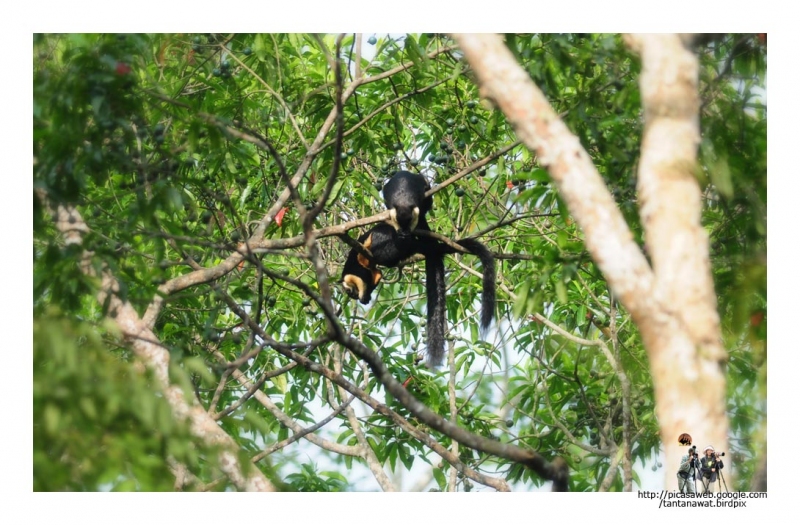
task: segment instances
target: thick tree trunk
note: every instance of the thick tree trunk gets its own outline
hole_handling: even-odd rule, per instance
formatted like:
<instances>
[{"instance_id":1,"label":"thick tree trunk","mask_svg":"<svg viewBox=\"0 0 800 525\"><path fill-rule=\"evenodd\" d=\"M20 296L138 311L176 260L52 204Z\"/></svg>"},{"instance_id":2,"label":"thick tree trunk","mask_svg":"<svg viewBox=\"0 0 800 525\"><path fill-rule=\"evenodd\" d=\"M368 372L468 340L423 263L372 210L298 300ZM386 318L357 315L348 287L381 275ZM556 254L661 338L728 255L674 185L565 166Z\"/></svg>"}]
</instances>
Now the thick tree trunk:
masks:
<instances>
[{"instance_id":1,"label":"thick tree trunk","mask_svg":"<svg viewBox=\"0 0 800 525\"><path fill-rule=\"evenodd\" d=\"M652 268L633 239L631 232L586 151L564 125L497 35L455 35L478 79L482 95L497 103L525 145L537 154L540 164L547 168L561 196L584 233L586 246L617 296L639 327L650 359L660 430L666 456L666 488L677 488L676 472L682 451L678 446L677 437L685 431L692 435L701 449L710 443L718 450L727 450L728 423L725 408L724 352L710 268L707 236L700 223L700 189L694 174L699 137L697 79L697 59L684 44L687 39L674 35L630 36L627 43L643 57L641 88L646 122L639 176L640 209Z\"/></svg>"},{"instance_id":2,"label":"thick tree trunk","mask_svg":"<svg viewBox=\"0 0 800 525\"><path fill-rule=\"evenodd\" d=\"M678 447L677 436L684 431L690 433L700 449L710 444L718 450L727 450L728 421L726 413L724 363L726 353L722 347L720 329L709 259L708 237L701 224L701 192L695 173L697 169L696 154L700 138L699 121L698 60L678 35L633 35L626 38L629 44L643 58L640 86L645 117L645 128L638 177L640 216L646 231L646 245L656 277L653 293L658 305L655 316L639 326L650 358L656 396L657 410L667 462L667 488L677 489L677 478L673 475L684 452Z\"/></svg>"}]
</instances>

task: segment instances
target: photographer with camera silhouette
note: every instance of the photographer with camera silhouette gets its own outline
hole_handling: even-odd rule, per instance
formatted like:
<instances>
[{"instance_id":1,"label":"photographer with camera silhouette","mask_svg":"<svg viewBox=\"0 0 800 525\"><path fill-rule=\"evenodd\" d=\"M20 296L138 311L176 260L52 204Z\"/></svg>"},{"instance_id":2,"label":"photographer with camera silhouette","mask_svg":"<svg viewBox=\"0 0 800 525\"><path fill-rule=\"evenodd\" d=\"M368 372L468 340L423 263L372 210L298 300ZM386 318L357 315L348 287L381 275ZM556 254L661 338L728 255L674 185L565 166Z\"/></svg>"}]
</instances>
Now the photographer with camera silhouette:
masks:
<instances>
[{"instance_id":1,"label":"photographer with camera silhouette","mask_svg":"<svg viewBox=\"0 0 800 525\"><path fill-rule=\"evenodd\" d=\"M695 470L700 468L697 457L696 446L691 446L688 451L687 454L682 457L677 474L678 478L678 485L679 491L683 494L687 493L694 494L696 493L696 479Z\"/></svg>"},{"instance_id":2,"label":"photographer with camera silhouette","mask_svg":"<svg viewBox=\"0 0 800 525\"><path fill-rule=\"evenodd\" d=\"M713 447L709 445L705 448L703 457L699 459L701 479L703 487L703 494L713 494L713 485L717 480L719 472L724 466L720 456L724 456L724 452L720 454L716 453Z\"/></svg>"}]
</instances>

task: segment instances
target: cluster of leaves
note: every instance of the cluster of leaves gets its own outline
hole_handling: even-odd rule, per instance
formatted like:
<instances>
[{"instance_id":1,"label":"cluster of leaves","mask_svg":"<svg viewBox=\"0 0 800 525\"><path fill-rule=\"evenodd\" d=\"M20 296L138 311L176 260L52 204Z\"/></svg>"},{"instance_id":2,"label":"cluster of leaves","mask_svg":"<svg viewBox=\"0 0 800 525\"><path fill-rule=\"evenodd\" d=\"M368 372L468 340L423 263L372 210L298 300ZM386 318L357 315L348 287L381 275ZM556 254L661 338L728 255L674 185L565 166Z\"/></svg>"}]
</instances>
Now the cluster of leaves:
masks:
<instances>
[{"instance_id":1,"label":"cluster of leaves","mask_svg":"<svg viewBox=\"0 0 800 525\"><path fill-rule=\"evenodd\" d=\"M41 199L34 195L34 315L49 324L51 304L69 313L60 326L71 333L102 333L103 306L94 301L97 283L80 272L79 261L85 248L120 280L122 296L143 313L162 283L200 267L218 266L252 231L286 186L285 177L313 158L296 191L306 207L318 201L328 183L336 153L330 132L314 151L311 147L334 107L333 36L204 34L200 35L97 35L37 36L34 42L34 184L53 203L76 204L90 228L82 246L63 248ZM480 343L475 313L479 306L480 279L470 273L475 259L468 255L448 258L448 342L455 352L457 424L477 434L565 457L572 471L572 490L596 490L622 443L622 389L610 362L595 349L576 345L529 315L540 312L565 331L586 339L612 337L614 356L633 384L632 457L642 465L652 461L659 448L646 355L630 318L612 304L606 283L586 253L580 233L533 156L521 146L497 154L516 140L501 113L480 103L478 91L453 42L438 34L369 39L375 56L357 63L355 37L346 35L341 46L347 85L360 72L368 78L345 103L339 177L314 227L332 226L382 211L380 187L393 170L421 171L436 184L486 158L491 161L436 193L431 228L453 239L476 234L499 256L498 321L494 338ZM708 200L704 218L709 229L725 334L732 352L731 385L755 385L765 357L765 315L765 265L766 115L752 94L762 81L764 51L746 39L747 54L737 36L708 44L701 53L704 66L703 160ZM191 377L195 396L215 413L235 404L247 390L219 364L253 352L242 371L252 381L291 362L263 345L222 300L229 296L274 339L298 346L327 332L322 311L306 291L318 291L317 277L302 248L257 254L231 273L170 296L153 329L179 370ZM637 82L639 65L616 35L507 35L508 45L592 156L638 239L642 236L636 209L635 172L642 127ZM425 301L420 264L389 271L369 309L336 294L346 328L380 354L391 370L421 401L446 418L453 412L443 378L415 367L414 354L425 347ZM303 425L311 425L336 403L329 384L301 366L268 380L261 389L282 414ZM425 444L382 415L372 412L359 423L377 458L394 470L436 461ZM291 433L274 409L251 399L218 418L222 427L250 456ZM258 466L285 479L294 490L343 490L361 487L340 473L318 472L313 460L288 448ZM753 437L764 416L752 389L732 386L733 430L749 462L756 448ZM53 480L39 489L94 488L116 477L48 476L67 457L82 457L78 447L69 454L48 454L35 465L35 478ZM529 471L462 446L460 459L471 468L530 486L543 483ZM163 460L169 455L197 464L172 444L157 453L159 477L124 470L117 454L104 455L104 469L137 481L135 488L167 488ZM303 234L297 207L292 201L264 233L265 239L285 239ZM350 247L333 236L318 240L331 277L338 275ZM349 420L340 414L330 425L336 441L353 446L360 442ZM311 347L308 357L331 368L342 355L334 344ZM361 385L361 368L344 355L343 376ZM319 450L348 469L361 458ZM372 376L362 385L372 396L383 397L382 386ZM69 387L61 411L74 409L79 394ZM152 436L132 450L152 459ZM445 469L437 464L432 472L440 489L446 489ZM407 410L388 398L391 408L414 424ZM54 371L37 367L37 375L45 383ZM89 423L75 427L93 438ZM113 353L120 367L129 355ZM274 152L259 146L254 138L271 144ZM55 351L42 341L41 356ZM623 489L621 476L609 488ZM82 394L99 399L103 390ZM722 70L733 52L730 71Z\"/></svg>"},{"instance_id":2,"label":"cluster of leaves","mask_svg":"<svg viewBox=\"0 0 800 525\"><path fill-rule=\"evenodd\" d=\"M152 379L125 362L124 352L109 352L110 341L103 341L91 325L78 323L50 310L45 316L34 320L33 381L34 490L121 490L173 490L175 479L166 458L181 462L197 472L202 472L201 456L213 458L213 451L195 445L184 425L176 421L165 399L156 395Z\"/></svg>"}]
</instances>

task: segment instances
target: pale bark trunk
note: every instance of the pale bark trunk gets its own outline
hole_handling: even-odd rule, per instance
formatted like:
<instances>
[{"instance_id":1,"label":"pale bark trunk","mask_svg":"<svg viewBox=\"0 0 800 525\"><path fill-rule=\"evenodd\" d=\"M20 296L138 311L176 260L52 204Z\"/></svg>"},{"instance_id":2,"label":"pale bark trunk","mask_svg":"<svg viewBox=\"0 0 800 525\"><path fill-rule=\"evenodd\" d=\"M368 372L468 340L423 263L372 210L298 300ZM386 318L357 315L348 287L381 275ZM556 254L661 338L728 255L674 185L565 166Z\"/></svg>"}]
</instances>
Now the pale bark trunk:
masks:
<instances>
[{"instance_id":1,"label":"pale bark trunk","mask_svg":"<svg viewBox=\"0 0 800 525\"><path fill-rule=\"evenodd\" d=\"M640 330L649 356L655 391L656 409L666 456L665 480L667 488L678 488L675 473L682 453L676 440L683 431L693 435L700 449L710 443L718 450L727 450L728 423L725 408L724 352L709 261L707 236L700 223L700 189L694 174L699 133L696 58L676 35L629 36L629 44L641 54L643 63L641 86L646 122L639 176L639 190L642 221L647 237L647 249L653 264L652 270L590 158L497 35L454 35L477 77L483 95L499 106L524 144L536 154L541 165L547 168L570 212L584 232L586 246L624 307L629 311Z\"/></svg>"},{"instance_id":2,"label":"pale bark trunk","mask_svg":"<svg viewBox=\"0 0 800 525\"><path fill-rule=\"evenodd\" d=\"M727 450L728 423L726 414L724 362L727 354L721 344L721 335L709 259L708 237L701 224L701 191L694 172L698 169L696 154L700 138L697 58L678 35L632 35L626 38L629 44L643 58L640 86L645 117L645 128L638 177L638 191L641 220L646 232L646 246L656 277L653 293L659 308L649 322L639 327L649 354L657 402L656 407L667 461L666 485L668 489L677 489L677 479L673 474L684 452L677 444L677 436L683 432L689 432L700 449L710 444L720 451Z\"/></svg>"}]
</instances>

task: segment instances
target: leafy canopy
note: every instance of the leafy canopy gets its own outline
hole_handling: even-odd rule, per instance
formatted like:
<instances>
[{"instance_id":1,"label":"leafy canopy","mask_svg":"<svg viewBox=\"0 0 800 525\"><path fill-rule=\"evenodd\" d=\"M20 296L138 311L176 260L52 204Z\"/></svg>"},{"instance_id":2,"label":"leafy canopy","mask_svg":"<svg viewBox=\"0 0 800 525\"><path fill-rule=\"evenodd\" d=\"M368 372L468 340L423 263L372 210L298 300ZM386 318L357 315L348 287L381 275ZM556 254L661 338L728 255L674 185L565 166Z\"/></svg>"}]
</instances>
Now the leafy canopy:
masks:
<instances>
[{"instance_id":1,"label":"leafy canopy","mask_svg":"<svg viewBox=\"0 0 800 525\"><path fill-rule=\"evenodd\" d=\"M431 229L453 239L476 235L498 256L498 322L485 342L479 339L480 268L469 254L448 258L448 343L454 352L455 398L448 395L446 375L422 371L414 362L425 341L424 261L386 272L375 302L366 309L337 291L333 297L343 326L379 354L390 369L428 407L474 433L567 459L573 490L623 489L617 456L624 445L620 380L608 359L594 347L577 344L531 315L540 312L563 331L585 339L604 338L633 385L630 453L637 483L644 468L673 468L655 463L660 444L646 355L631 318L612 301L606 283L586 252L580 233L532 155L519 145L501 113L482 103L470 71L451 40L437 33L363 39L360 59L354 35L345 35L340 49L346 88L362 74L366 79L344 103L342 145L337 149L333 122L335 38L295 34L172 34L164 35L36 35L34 42L34 481L35 490L171 490L170 460L186 464L198 481L193 488L224 488L213 452L172 418L152 378L140 371L96 298L101 283L80 269L87 250L94 268L107 268L120 284L119 294L143 315L162 285L200 268L217 268L262 224L268 242L303 235L298 205L314 206L337 176L313 228L336 226L383 211L381 184L397 168L423 173L436 185L467 169L469 173L435 193ZM172 378L209 410L247 458L332 414L347 397L319 375L295 365L255 337L223 299L231 298L274 339L298 349L389 405L412 426L417 424L348 353L334 343L308 344L326 335L326 319L310 293L321 289L303 242L252 254L240 266L166 296L153 330L172 358ZM753 473L755 452L764 444L766 381L766 110L762 97L767 51L754 36L731 35L700 47L703 144L698 178L705 189L703 221L708 231L726 347L730 350L729 397L734 462L743 488ZM635 180L642 125L638 84L639 65L616 35L506 35L508 46L593 158L640 243ZM420 437L379 412L357 408L358 420L341 410L317 434L329 440L323 447L300 440L255 462L282 489L332 491L376 488L375 481L360 478L366 460L333 444L356 446L362 437L388 471L431 469L437 488L446 489L448 468ZM476 471L530 488L543 481L522 466L461 446L459 461ZM89 228L81 245L65 246L48 210L55 205L75 205ZM336 281L350 246L334 235L317 240L328 274ZM238 370L250 383L286 366L291 368L266 380L257 396L239 402L249 389L223 364L244 356ZM302 178L274 221L263 220L296 171ZM457 488L470 491L477 482L459 474ZM433 432L433 439L450 447L450 439Z\"/></svg>"}]
</instances>

